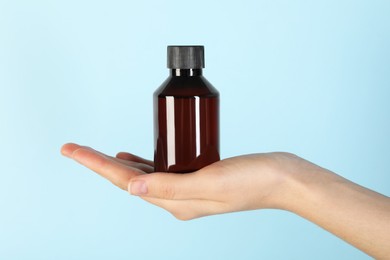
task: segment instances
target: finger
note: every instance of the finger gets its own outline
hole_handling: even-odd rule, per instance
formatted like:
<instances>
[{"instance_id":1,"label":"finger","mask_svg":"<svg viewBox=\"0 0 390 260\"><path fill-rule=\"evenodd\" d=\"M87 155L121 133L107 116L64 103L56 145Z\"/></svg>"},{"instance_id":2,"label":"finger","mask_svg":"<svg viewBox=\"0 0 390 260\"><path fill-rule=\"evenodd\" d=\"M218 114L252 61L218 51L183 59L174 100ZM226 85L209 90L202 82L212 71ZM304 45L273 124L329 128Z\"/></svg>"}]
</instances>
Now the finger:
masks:
<instances>
[{"instance_id":1,"label":"finger","mask_svg":"<svg viewBox=\"0 0 390 260\"><path fill-rule=\"evenodd\" d=\"M86 146L81 146L77 144L73 143L69 143L64 145L61 149L61 153L65 156L70 157L73 153L75 151L80 148L91 149L89 150L93 151L113 160L131 167L140 169L140 170L145 172L150 173L154 171L154 167L153 167L148 164L137 162L130 161L121 159L107 155L90 147Z\"/></svg>"},{"instance_id":2,"label":"finger","mask_svg":"<svg viewBox=\"0 0 390 260\"><path fill-rule=\"evenodd\" d=\"M141 196L172 200L201 199L206 198L210 198L213 185L213 178L202 178L202 176L196 172L185 174L161 173L155 173L139 176L131 180L128 187L128 191L133 195L137 195Z\"/></svg>"},{"instance_id":3,"label":"finger","mask_svg":"<svg viewBox=\"0 0 390 260\"><path fill-rule=\"evenodd\" d=\"M180 220L189 220L206 216L224 213L229 212L227 205L221 202L212 201L204 200L167 200L155 198L141 197L146 201L168 211L175 217Z\"/></svg>"},{"instance_id":4,"label":"finger","mask_svg":"<svg viewBox=\"0 0 390 260\"><path fill-rule=\"evenodd\" d=\"M117 158L125 160L137 162L146 164L152 166L154 166L154 162L143 158L130 153L124 152L120 152L116 155L116 159Z\"/></svg>"},{"instance_id":5,"label":"finger","mask_svg":"<svg viewBox=\"0 0 390 260\"><path fill-rule=\"evenodd\" d=\"M127 166L120 163L105 156L98 152L93 150L90 148L81 147L73 151L74 152L69 156L81 164L92 170L113 183L115 185L124 190L127 190L129 180L135 176L145 173L137 168Z\"/></svg>"},{"instance_id":6,"label":"finger","mask_svg":"<svg viewBox=\"0 0 390 260\"><path fill-rule=\"evenodd\" d=\"M68 144L64 144L61 148L61 152L62 154L63 155L67 157L71 157L71 156L75 150L80 149L78 148L84 147L74 143L66 143Z\"/></svg>"},{"instance_id":7,"label":"finger","mask_svg":"<svg viewBox=\"0 0 390 260\"><path fill-rule=\"evenodd\" d=\"M123 154L126 159L114 157L105 154L93 149L92 148L87 146L83 146L73 143L66 143L61 149L61 153L65 156L70 157L74 151L82 147L83 148L92 150L100 154L118 162L125 164L132 167L138 168L141 170L149 173L154 171L153 162L149 161L137 156L127 153L123 152L119 154ZM134 158L134 160L128 160L132 158Z\"/></svg>"},{"instance_id":8,"label":"finger","mask_svg":"<svg viewBox=\"0 0 390 260\"><path fill-rule=\"evenodd\" d=\"M109 156L111 159L116 161L122 164L124 164L131 167L137 168L147 173L151 173L154 172L154 167L147 164L131 161L121 159L114 157Z\"/></svg>"}]
</instances>

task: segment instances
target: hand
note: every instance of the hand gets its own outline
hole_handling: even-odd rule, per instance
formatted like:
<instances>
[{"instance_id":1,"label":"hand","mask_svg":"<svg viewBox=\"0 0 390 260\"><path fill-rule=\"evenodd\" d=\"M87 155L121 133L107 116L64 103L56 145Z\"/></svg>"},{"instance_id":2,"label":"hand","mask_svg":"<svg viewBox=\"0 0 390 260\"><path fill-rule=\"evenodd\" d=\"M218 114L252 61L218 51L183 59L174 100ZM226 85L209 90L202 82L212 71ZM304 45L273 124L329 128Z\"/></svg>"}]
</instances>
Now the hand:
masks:
<instances>
[{"instance_id":1,"label":"hand","mask_svg":"<svg viewBox=\"0 0 390 260\"><path fill-rule=\"evenodd\" d=\"M217 162L193 173L184 174L162 173L153 173L153 162L128 153L120 152L114 158L87 147L71 144L67 144L62 147L62 153L89 168L109 180L121 189L128 190L131 194L139 196L145 200L169 211L178 219L186 220L208 215L237 211L265 208L277 208L284 209L289 206L286 202L288 187L286 180L288 176L287 172L300 171L301 164L313 168L318 167L292 154L284 153L257 154L234 157Z\"/></svg>"},{"instance_id":2,"label":"hand","mask_svg":"<svg viewBox=\"0 0 390 260\"><path fill-rule=\"evenodd\" d=\"M318 225L374 257L380 259L387 259L390 254L390 199L383 195L367 189L345 179L340 176L289 153L274 153L245 155L222 160L192 173L184 174L162 173L153 173L153 162L128 153L119 153L114 157L103 154L90 148L73 144L67 144L62 147L62 153L96 172L122 189L127 190L132 194L169 211L178 219L186 220L204 216L228 212L266 208L284 209L295 213Z\"/></svg>"}]
</instances>

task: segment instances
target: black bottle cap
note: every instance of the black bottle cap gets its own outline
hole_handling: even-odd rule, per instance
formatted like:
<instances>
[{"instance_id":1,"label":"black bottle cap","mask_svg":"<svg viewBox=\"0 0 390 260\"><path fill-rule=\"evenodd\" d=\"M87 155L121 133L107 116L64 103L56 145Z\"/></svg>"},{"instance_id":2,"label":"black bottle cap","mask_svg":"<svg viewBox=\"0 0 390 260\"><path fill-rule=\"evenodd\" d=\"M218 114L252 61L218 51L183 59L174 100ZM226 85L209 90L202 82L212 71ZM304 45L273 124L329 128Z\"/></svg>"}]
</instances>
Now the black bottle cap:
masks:
<instances>
[{"instance_id":1,"label":"black bottle cap","mask_svg":"<svg viewBox=\"0 0 390 260\"><path fill-rule=\"evenodd\" d=\"M167 46L167 67L171 69L200 69L204 68L204 46Z\"/></svg>"}]
</instances>

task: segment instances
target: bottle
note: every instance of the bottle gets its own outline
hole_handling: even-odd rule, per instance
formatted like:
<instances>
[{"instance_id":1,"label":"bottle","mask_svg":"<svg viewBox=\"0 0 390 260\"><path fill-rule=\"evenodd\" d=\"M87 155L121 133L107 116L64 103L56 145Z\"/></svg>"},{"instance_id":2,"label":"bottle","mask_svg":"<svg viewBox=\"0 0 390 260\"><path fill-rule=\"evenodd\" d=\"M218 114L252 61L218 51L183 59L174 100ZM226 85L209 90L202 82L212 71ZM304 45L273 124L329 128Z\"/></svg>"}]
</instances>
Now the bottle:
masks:
<instances>
[{"instance_id":1,"label":"bottle","mask_svg":"<svg viewBox=\"0 0 390 260\"><path fill-rule=\"evenodd\" d=\"M204 67L204 46L167 46L167 66L170 70L170 75L154 93L153 97L154 101L154 141L155 147L154 156L155 172L161 172L184 173L192 172L219 160L220 160L219 145L219 93L206 79L202 74L202 70Z\"/></svg>"}]
</instances>

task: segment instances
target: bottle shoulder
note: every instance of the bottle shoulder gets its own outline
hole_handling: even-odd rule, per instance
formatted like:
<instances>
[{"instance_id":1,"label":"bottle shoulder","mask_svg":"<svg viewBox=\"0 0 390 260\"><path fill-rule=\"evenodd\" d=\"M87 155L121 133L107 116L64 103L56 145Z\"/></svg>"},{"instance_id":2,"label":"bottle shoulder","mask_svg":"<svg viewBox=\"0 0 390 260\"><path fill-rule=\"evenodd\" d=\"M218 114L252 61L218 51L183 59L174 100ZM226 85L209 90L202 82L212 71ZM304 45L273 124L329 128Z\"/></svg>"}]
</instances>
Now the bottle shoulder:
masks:
<instances>
[{"instance_id":1,"label":"bottle shoulder","mask_svg":"<svg viewBox=\"0 0 390 260\"><path fill-rule=\"evenodd\" d=\"M196 96L207 97L219 97L219 93L217 89L203 76L183 77L173 77L171 76L166 79L158 89L154 92L154 96L157 97L173 96L186 97Z\"/></svg>"}]
</instances>

